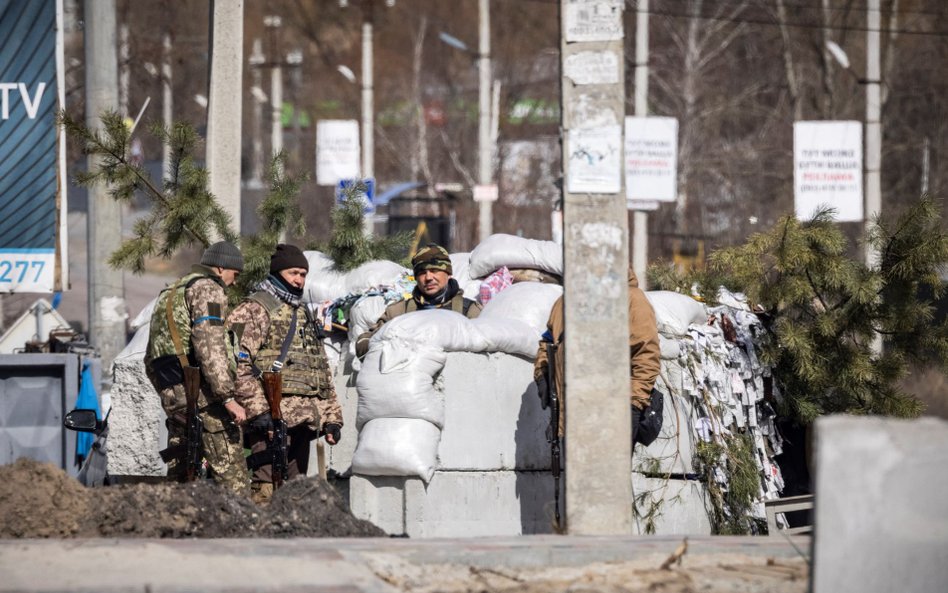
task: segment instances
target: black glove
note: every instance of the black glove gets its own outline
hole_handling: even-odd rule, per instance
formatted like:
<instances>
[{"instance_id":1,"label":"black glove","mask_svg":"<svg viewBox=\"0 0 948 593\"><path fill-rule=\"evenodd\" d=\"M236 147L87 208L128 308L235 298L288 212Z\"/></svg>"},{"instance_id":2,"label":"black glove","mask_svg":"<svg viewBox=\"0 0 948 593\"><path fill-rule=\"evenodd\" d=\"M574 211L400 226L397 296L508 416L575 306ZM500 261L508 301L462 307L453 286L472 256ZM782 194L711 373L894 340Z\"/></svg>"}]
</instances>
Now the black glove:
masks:
<instances>
[{"instance_id":1,"label":"black glove","mask_svg":"<svg viewBox=\"0 0 948 593\"><path fill-rule=\"evenodd\" d=\"M633 447L636 438L639 434L641 428L642 410L635 406L632 406L632 435Z\"/></svg>"},{"instance_id":2,"label":"black glove","mask_svg":"<svg viewBox=\"0 0 948 593\"><path fill-rule=\"evenodd\" d=\"M323 430L324 435L331 436L334 442L331 444L338 444L341 439L341 425L333 423L324 425Z\"/></svg>"},{"instance_id":3,"label":"black glove","mask_svg":"<svg viewBox=\"0 0 948 593\"><path fill-rule=\"evenodd\" d=\"M273 423L272 418L269 412L265 412L246 422L246 432L261 432L266 433L273 430Z\"/></svg>"},{"instance_id":4,"label":"black glove","mask_svg":"<svg viewBox=\"0 0 948 593\"><path fill-rule=\"evenodd\" d=\"M551 401L548 383L547 379L545 375L541 375L536 381L537 389L540 402L541 408L545 410L549 407Z\"/></svg>"}]
</instances>

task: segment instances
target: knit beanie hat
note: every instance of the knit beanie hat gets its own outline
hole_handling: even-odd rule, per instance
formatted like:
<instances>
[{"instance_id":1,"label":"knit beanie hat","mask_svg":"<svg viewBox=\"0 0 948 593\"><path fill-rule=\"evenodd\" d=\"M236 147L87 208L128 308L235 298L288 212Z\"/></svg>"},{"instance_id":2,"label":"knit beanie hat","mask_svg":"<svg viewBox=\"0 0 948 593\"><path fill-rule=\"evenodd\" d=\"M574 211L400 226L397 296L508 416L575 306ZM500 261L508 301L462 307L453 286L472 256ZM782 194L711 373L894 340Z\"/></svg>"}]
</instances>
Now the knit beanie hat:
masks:
<instances>
[{"instance_id":1,"label":"knit beanie hat","mask_svg":"<svg viewBox=\"0 0 948 593\"><path fill-rule=\"evenodd\" d=\"M278 244L270 259L270 274L276 274L283 270L291 268L298 268L309 269L309 263L302 251L297 246L286 244Z\"/></svg>"},{"instance_id":2,"label":"knit beanie hat","mask_svg":"<svg viewBox=\"0 0 948 593\"><path fill-rule=\"evenodd\" d=\"M417 252L411 261L414 274L417 275L423 271L428 270L437 270L444 271L450 276L453 272L452 265L449 254L443 247L432 243Z\"/></svg>"},{"instance_id":3,"label":"knit beanie hat","mask_svg":"<svg viewBox=\"0 0 948 593\"><path fill-rule=\"evenodd\" d=\"M240 251L234 244L227 241L221 241L212 245L205 250L200 261L200 264L211 267L220 267L226 269L231 269L239 271L243 271L244 262L243 257Z\"/></svg>"}]
</instances>

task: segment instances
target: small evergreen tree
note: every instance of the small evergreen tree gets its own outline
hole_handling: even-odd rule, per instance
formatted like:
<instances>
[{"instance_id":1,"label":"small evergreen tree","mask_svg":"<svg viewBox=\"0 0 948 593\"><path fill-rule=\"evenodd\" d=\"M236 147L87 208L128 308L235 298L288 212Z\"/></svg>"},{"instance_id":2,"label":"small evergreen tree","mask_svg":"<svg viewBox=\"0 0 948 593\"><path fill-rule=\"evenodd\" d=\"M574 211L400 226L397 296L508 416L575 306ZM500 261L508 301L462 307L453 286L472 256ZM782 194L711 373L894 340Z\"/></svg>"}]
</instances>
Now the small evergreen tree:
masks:
<instances>
[{"instance_id":1,"label":"small evergreen tree","mask_svg":"<svg viewBox=\"0 0 948 593\"><path fill-rule=\"evenodd\" d=\"M201 138L189 124L178 122L167 128L159 123L151 126L150 132L171 149L170 171L162 184L156 184L142 166L134 164L129 160L130 130L116 112L107 112L101 117L102 130L92 130L63 111L59 115L59 121L68 134L80 140L84 153L98 158L98 165L94 170L77 174L76 182L84 187L106 182L114 199L129 202L137 191L146 196L152 206L150 212L133 226L133 238L126 240L110 258L110 265L140 274L144 272L145 260L150 257L170 257L181 248L197 244L206 249L217 238L237 243L240 239L231 226L231 218L208 190L208 171L195 163L194 152ZM282 234L288 229L297 235L305 234L305 225L298 199L305 176L291 177L284 173L285 155L281 153L274 157L267 171L270 191L258 209L263 225L261 233L243 239L242 250L246 264L232 298L245 293L268 273L269 258Z\"/></svg>"},{"instance_id":2,"label":"small evergreen tree","mask_svg":"<svg viewBox=\"0 0 948 593\"><path fill-rule=\"evenodd\" d=\"M877 221L868 239L882 254L879 268L870 268L846 256L847 241L826 209L804 223L791 216L783 218L770 232L754 235L742 246L720 250L711 255L711 267L729 278L728 286L746 293L750 301L762 309L762 317L769 336L764 349L765 360L773 365L784 394L784 415L806 423L827 413L878 414L912 418L921 412L921 403L899 389L897 382L907 371L909 361L937 361L948 371L948 323L933 325L933 302L920 296L924 286L937 298L946 290L938 277L938 268L948 261L948 237L940 228L940 212L937 203L925 197L893 225ZM871 345L877 333L886 341L883 353L876 353Z\"/></svg>"},{"instance_id":3,"label":"small evergreen tree","mask_svg":"<svg viewBox=\"0 0 948 593\"><path fill-rule=\"evenodd\" d=\"M326 246L316 246L327 253L334 262L337 270L349 271L368 261L377 260L389 260L404 263L411 240L411 233L404 232L389 236L367 236L364 230L364 207L363 196L366 190L365 184L360 181L353 184L345 184L343 190L343 200L333 208L331 213L332 227L329 241Z\"/></svg>"}]
</instances>

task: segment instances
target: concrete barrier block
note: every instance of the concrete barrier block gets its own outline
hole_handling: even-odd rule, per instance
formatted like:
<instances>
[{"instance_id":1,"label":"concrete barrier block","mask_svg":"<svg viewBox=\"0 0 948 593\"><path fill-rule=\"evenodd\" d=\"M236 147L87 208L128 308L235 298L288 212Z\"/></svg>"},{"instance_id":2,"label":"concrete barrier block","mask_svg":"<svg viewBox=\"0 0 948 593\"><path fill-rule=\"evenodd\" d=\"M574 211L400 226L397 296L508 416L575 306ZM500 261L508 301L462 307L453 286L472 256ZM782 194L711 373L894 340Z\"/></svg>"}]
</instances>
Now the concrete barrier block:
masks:
<instances>
[{"instance_id":1,"label":"concrete barrier block","mask_svg":"<svg viewBox=\"0 0 948 593\"><path fill-rule=\"evenodd\" d=\"M917 593L948 590L948 457L948 422L933 417L910 421L869 417L830 416L818 419L816 425L816 478L813 589L816 593L840 591Z\"/></svg>"},{"instance_id":2,"label":"concrete barrier block","mask_svg":"<svg viewBox=\"0 0 948 593\"><path fill-rule=\"evenodd\" d=\"M406 482L417 478L377 476L369 476L353 475L349 481L350 508L354 516L368 521L378 526L390 535L406 535L405 514L405 489Z\"/></svg>"},{"instance_id":3,"label":"concrete barrier block","mask_svg":"<svg viewBox=\"0 0 948 593\"><path fill-rule=\"evenodd\" d=\"M645 473L663 473L688 474L694 472L693 458L695 445L694 416L694 407L690 396L683 396L682 381L683 367L675 360L662 360L661 375L656 387L664 393L663 426L658 438L648 447L636 446L632 460L633 471Z\"/></svg>"},{"instance_id":4,"label":"concrete barrier block","mask_svg":"<svg viewBox=\"0 0 948 593\"><path fill-rule=\"evenodd\" d=\"M438 471L427 486L418 478L409 478L405 483L405 519L406 533L411 537L468 537L552 533L553 478L545 472L500 471L488 472L460 472Z\"/></svg>"},{"instance_id":5,"label":"concrete barrier block","mask_svg":"<svg viewBox=\"0 0 948 593\"><path fill-rule=\"evenodd\" d=\"M549 421L549 412L541 409L533 380L533 362L520 357L501 353L457 353L449 353L442 375L445 397L445 424L439 449L440 470L541 470L549 468L550 458L545 432Z\"/></svg>"},{"instance_id":6,"label":"concrete barrier block","mask_svg":"<svg viewBox=\"0 0 948 593\"><path fill-rule=\"evenodd\" d=\"M327 447L327 467L341 474L346 474L350 473L352 457L358 440L358 432L356 428L356 418L358 403L358 395L351 365L351 358L347 350L343 349L342 355L334 374L334 382L338 401L342 409L343 417L342 439L338 445ZM315 464L311 464L309 473L313 476L316 472ZM311 453L311 459L316 459L315 448Z\"/></svg>"},{"instance_id":7,"label":"concrete barrier block","mask_svg":"<svg viewBox=\"0 0 948 593\"><path fill-rule=\"evenodd\" d=\"M707 495L705 486L698 481L651 478L632 472L632 483L635 511L633 515L633 531L637 534L674 535L711 535L711 526L707 508Z\"/></svg>"},{"instance_id":8,"label":"concrete barrier block","mask_svg":"<svg viewBox=\"0 0 948 593\"><path fill-rule=\"evenodd\" d=\"M165 417L158 395L145 374L143 352L116 359L113 364L113 384L111 390L111 412L109 416L108 471L112 476L166 476L167 469L157 452L167 444L167 430L164 423Z\"/></svg>"}]
</instances>

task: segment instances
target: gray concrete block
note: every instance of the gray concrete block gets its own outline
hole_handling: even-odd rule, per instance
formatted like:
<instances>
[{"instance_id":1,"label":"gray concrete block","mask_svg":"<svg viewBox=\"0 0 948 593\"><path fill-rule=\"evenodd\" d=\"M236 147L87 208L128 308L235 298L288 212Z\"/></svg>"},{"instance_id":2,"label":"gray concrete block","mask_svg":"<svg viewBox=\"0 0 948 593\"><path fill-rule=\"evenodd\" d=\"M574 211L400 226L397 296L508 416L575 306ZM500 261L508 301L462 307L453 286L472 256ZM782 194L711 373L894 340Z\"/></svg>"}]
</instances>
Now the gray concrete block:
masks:
<instances>
[{"instance_id":1,"label":"gray concrete block","mask_svg":"<svg viewBox=\"0 0 948 593\"><path fill-rule=\"evenodd\" d=\"M553 479L549 473L512 471L470 472L438 471L427 486L418 478L408 478L405 483L405 532L411 537L474 537L548 533L552 532Z\"/></svg>"},{"instance_id":2,"label":"gray concrete block","mask_svg":"<svg viewBox=\"0 0 948 593\"><path fill-rule=\"evenodd\" d=\"M545 434L549 421L549 412L541 409L533 380L533 362L520 357L501 353L489 354L456 352L449 353L442 375L445 397L445 424L439 449L440 470L541 470L549 468L550 456Z\"/></svg>"},{"instance_id":3,"label":"gray concrete block","mask_svg":"<svg viewBox=\"0 0 948 593\"><path fill-rule=\"evenodd\" d=\"M137 353L115 359L113 366L113 384L111 390L111 412L109 416L108 471L113 476L165 476L168 470L157 452L167 444L167 431L164 423L165 417L158 395L145 374L144 353Z\"/></svg>"},{"instance_id":4,"label":"gray concrete block","mask_svg":"<svg viewBox=\"0 0 948 593\"><path fill-rule=\"evenodd\" d=\"M711 530L706 489L699 481L651 478L632 472L632 487L636 510L633 514L633 532L637 534L674 535L711 535Z\"/></svg>"},{"instance_id":5,"label":"gray concrete block","mask_svg":"<svg viewBox=\"0 0 948 593\"><path fill-rule=\"evenodd\" d=\"M920 593L948 590L948 449L948 422L933 417L910 421L869 417L830 416L818 419L816 425L816 478L813 591L820 593L840 591Z\"/></svg>"},{"instance_id":6,"label":"gray concrete block","mask_svg":"<svg viewBox=\"0 0 948 593\"><path fill-rule=\"evenodd\" d=\"M675 360L663 360L661 362L661 375L656 385L664 394L663 426L658 438L648 447L636 446L632 459L633 471L647 473L669 473L686 474L694 472L693 458L695 445L694 416L694 406L690 396L683 395L682 382L683 367Z\"/></svg>"},{"instance_id":7,"label":"gray concrete block","mask_svg":"<svg viewBox=\"0 0 948 593\"><path fill-rule=\"evenodd\" d=\"M327 446L327 467L341 474L348 475L351 469L352 458L358 439L358 431L356 427L356 418L358 403L358 395L355 385L355 380L351 366L351 356L348 352L348 342L345 342L341 358L334 370L334 381L337 398L342 409L343 417L342 440L335 446ZM316 463L311 463L309 474L314 476L317 471ZM316 460L315 441L311 453L311 459Z\"/></svg>"},{"instance_id":8,"label":"gray concrete block","mask_svg":"<svg viewBox=\"0 0 948 593\"><path fill-rule=\"evenodd\" d=\"M405 519L405 482L417 478L378 476L368 476L354 475L349 479L350 508L355 517L369 521L382 529L390 535L406 535Z\"/></svg>"}]
</instances>

